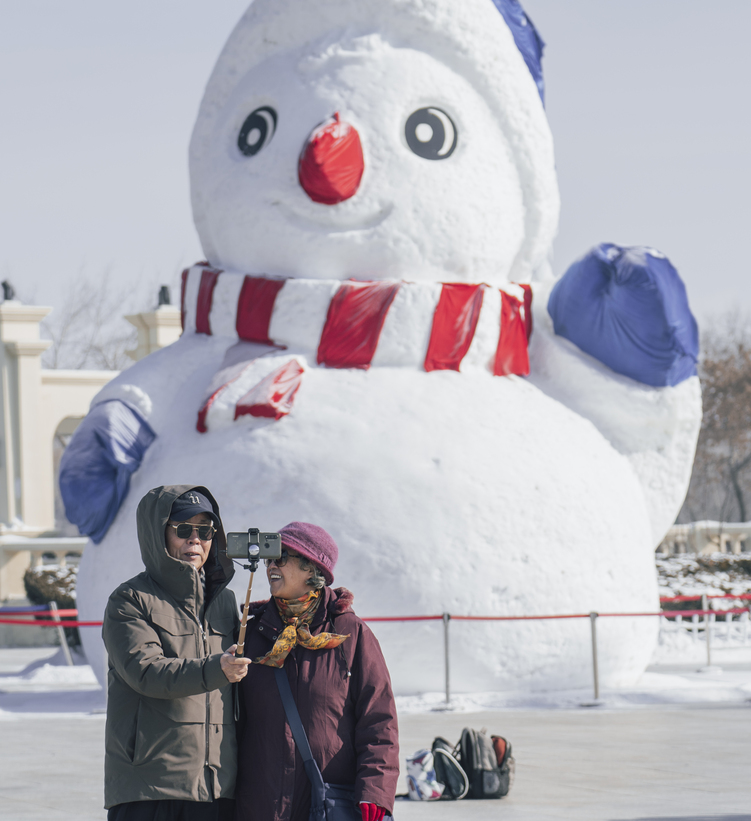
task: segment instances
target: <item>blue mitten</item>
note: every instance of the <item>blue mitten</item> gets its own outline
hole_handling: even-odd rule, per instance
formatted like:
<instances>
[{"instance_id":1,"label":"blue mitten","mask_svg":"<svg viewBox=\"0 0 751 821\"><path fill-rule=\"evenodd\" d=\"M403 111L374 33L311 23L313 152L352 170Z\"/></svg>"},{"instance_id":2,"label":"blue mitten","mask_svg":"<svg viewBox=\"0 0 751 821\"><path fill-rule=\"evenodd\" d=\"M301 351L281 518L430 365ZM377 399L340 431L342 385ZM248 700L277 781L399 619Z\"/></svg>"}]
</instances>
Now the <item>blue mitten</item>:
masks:
<instances>
[{"instance_id":1,"label":"blue mitten","mask_svg":"<svg viewBox=\"0 0 751 821\"><path fill-rule=\"evenodd\" d=\"M689 307L685 287L677 272L666 257L653 249L644 247L623 247L603 242L570 267L552 290L548 304L548 311L553 321L555 333L571 341L583 351L602 362L616 372L655 387L674 386L695 374L698 355L698 328Z\"/></svg>"},{"instance_id":2,"label":"blue mitten","mask_svg":"<svg viewBox=\"0 0 751 821\"><path fill-rule=\"evenodd\" d=\"M94 406L75 432L61 460L59 483L67 518L96 543L101 542L115 517L128 491L131 474L138 469L145 453L156 435L151 427L135 409L120 400L109 400Z\"/></svg>"}]
</instances>

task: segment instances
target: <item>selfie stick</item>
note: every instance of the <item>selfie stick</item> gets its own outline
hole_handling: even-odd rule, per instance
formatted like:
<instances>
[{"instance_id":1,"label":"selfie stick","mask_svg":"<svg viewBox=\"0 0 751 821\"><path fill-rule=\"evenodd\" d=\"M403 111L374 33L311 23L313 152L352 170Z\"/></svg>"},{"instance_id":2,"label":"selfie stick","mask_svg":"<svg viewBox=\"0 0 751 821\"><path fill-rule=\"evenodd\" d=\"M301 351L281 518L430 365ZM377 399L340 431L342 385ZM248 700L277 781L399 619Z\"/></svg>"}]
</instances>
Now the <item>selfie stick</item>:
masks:
<instances>
[{"instance_id":1,"label":"selfie stick","mask_svg":"<svg viewBox=\"0 0 751 821\"><path fill-rule=\"evenodd\" d=\"M235 656L242 657L244 653L244 647L250 600L254 574L258 567L260 548L256 545L249 545L248 552L249 564L243 567L250 570L250 577L243 611Z\"/></svg>"}]
</instances>

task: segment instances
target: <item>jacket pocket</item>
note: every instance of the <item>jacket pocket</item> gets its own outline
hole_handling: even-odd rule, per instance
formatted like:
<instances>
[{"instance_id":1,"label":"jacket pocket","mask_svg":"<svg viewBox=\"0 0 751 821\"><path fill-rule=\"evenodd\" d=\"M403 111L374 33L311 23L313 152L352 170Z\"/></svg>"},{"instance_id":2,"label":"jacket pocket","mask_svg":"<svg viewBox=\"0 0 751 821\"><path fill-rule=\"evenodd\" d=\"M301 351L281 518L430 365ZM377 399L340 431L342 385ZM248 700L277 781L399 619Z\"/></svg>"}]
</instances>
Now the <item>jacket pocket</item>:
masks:
<instances>
[{"instance_id":1,"label":"jacket pocket","mask_svg":"<svg viewBox=\"0 0 751 821\"><path fill-rule=\"evenodd\" d=\"M136 763L138 746L139 746L139 728L142 724L141 711L141 702L139 702L134 723L134 732L132 744L130 747L130 758L133 763Z\"/></svg>"},{"instance_id":2,"label":"jacket pocket","mask_svg":"<svg viewBox=\"0 0 751 821\"><path fill-rule=\"evenodd\" d=\"M197 723L204 724L206 720L206 693L170 699L166 698L143 698L139 709L142 722L144 716L148 716L148 721L165 722L172 724L190 724ZM149 732L148 726L145 731Z\"/></svg>"},{"instance_id":3,"label":"jacket pocket","mask_svg":"<svg viewBox=\"0 0 751 821\"><path fill-rule=\"evenodd\" d=\"M155 705L143 702L139 705L133 761L134 766L149 765L166 773L182 770L190 771L195 769L196 763L203 760L205 740L204 722L177 723L173 717L160 710L154 709Z\"/></svg>"},{"instance_id":4,"label":"jacket pocket","mask_svg":"<svg viewBox=\"0 0 751 821\"><path fill-rule=\"evenodd\" d=\"M211 653L218 653L226 651L235 641L234 635L235 619L231 616L212 618L208 626L209 648Z\"/></svg>"},{"instance_id":5,"label":"jacket pocket","mask_svg":"<svg viewBox=\"0 0 751 821\"><path fill-rule=\"evenodd\" d=\"M170 657L194 658L198 657L198 644L199 628L196 622L167 612L152 612L151 620L159 636L164 655Z\"/></svg>"},{"instance_id":6,"label":"jacket pocket","mask_svg":"<svg viewBox=\"0 0 751 821\"><path fill-rule=\"evenodd\" d=\"M231 685L210 692L210 723L218 725L229 725L235 723L235 701L236 685Z\"/></svg>"},{"instance_id":7,"label":"jacket pocket","mask_svg":"<svg viewBox=\"0 0 751 821\"><path fill-rule=\"evenodd\" d=\"M111 708L108 715L105 736L105 746L107 759L117 768L124 763L131 764L134 758L136 739L139 723L139 701L132 690L115 686L110 689L109 699L111 705L117 705L117 708Z\"/></svg>"}]
</instances>

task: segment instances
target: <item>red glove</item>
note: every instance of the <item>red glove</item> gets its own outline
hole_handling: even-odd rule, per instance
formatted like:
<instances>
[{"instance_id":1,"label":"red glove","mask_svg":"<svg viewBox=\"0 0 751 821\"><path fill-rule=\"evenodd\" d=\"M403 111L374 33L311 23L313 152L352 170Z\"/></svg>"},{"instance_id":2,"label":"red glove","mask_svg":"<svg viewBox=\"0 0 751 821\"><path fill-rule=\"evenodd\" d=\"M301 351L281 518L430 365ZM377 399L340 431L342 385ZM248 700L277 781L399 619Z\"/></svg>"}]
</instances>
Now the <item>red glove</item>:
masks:
<instances>
[{"instance_id":1,"label":"red glove","mask_svg":"<svg viewBox=\"0 0 751 821\"><path fill-rule=\"evenodd\" d=\"M363 821L381 821L387 813L385 809L372 803L361 802L360 807Z\"/></svg>"}]
</instances>

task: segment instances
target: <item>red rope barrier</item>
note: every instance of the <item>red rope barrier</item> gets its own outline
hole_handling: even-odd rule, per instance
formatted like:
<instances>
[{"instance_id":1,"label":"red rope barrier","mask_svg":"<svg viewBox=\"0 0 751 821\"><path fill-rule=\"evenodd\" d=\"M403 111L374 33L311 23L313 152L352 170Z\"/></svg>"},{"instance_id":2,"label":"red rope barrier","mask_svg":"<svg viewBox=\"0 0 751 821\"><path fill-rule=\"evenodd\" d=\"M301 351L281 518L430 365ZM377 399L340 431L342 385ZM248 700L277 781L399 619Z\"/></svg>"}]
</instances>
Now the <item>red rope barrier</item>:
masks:
<instances>
[{"instance_id":1,"label":"red rope barrier","mask_svg":"<svg viewBox=\"0 0 751 821\"><path fill-rule=\"evenodd\" d=\"M374 617L364 618L363 621L370 622L383 622L406 621L441 621L444 617L441 615L429 615L427 616L379 617ZM450 618L459 618L453 616Z\"/></svg>"},{"instance_id":2,"label":"red rope barrier","mask_svg":"<svg viewBox=\"0 0 751 821\"><path fill-rule=\"evenodd\" d=\"M53 621L49 620L41 621L35 619L3 618L0 617L0 624L15 624L42 627L82 627L97 626L102 627L103 621Z\"/></svg>"},{"instance_id":3,"label":"red rope barrier","mask_svg":"<svg viewBox=\"0 0 751 821\"><path fill-rule=\"evenodd\" d=\"M450 620L481 621L500 621L523 620L538 620L561 619L567 619L590 618L589 613L585 614L546 615L514 616L480 616L452 615Z\"/></svg>"},{"instance_id":4,"label":"red rope barrier","mask_svg":"<svg viewBox=\"0 0 751 821\"><path fill-rule=\"evenodd\" d=\"M678 615L684 616L703 615L710 615L708 614L720 615L728 613L733 614L749 613L748 608L733 608L726 610L697 610L675 611L662 611L660 615L661 615L671 618ZM632 615L630 614L622 614L625 615Z\"/></svg>"},{"instance_id":5,"label":"red rope barrier","mask_svg":"<svg viewBox=\"0 0 751 821\"><path fill-rule=\"evenodd\" d=\"M450 615L450 621L511 621L544 620L577 619L590 618L590 613L582 613L579 614L539 615L517 616L483 616L461 615ZM597 613L597 617L657 617L664 616L670 618L680 615L702 615L730 613L737 614L748 612L748 608L735 608L721 611L711 610L696 610L674 611L607 613L603 612ZM397 621L420 620L442 620L443 616L426 616L422 617L386 617L364 618L363 621Z\"/></svg>"},{"instance_id":6,"label":"red rope barrier","mask_svg":"<svg viewBox=\"0 0 751 821\"><path fill-rule=\"evenodd\" d=\"M701 593L698 595L684 595L672 597L660 597L660 602L676 602L700 600L702 597ZM708 595L707 599L728 599L751 600L751 593L747 594L729 595Z\"/></svg>"},{"instance_id":7,"label":"red rope barrier","mask_svg":"<svg viewBox=\"0 0 751 821\"><path fill-rule=\"evenodd\" d=\"M53 620L50 611L40 611L40 616L45 616L44 621L34 617L28 618L13 617L12 613L3 613L0 619L0 624L12 624L45 627L102 627L103 621L71 621ZM749 612L748 608L733 608L725 610L688 610L672 611L597 613L597 617L659 617L674 618L678 616L740 614ZM498 616L448 615L451 621L519 621L544 620L589 619L590 613L574 614L509 616ZM362 620L366 622L394 622L443 621L443 615L368 617ZM79 612L74 609L56 611L59 616L73 616ZM28 617L28 610L22 614Z\"/></svg>"}]
</instances>

